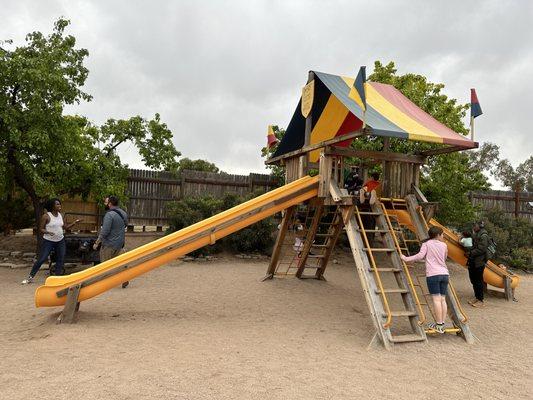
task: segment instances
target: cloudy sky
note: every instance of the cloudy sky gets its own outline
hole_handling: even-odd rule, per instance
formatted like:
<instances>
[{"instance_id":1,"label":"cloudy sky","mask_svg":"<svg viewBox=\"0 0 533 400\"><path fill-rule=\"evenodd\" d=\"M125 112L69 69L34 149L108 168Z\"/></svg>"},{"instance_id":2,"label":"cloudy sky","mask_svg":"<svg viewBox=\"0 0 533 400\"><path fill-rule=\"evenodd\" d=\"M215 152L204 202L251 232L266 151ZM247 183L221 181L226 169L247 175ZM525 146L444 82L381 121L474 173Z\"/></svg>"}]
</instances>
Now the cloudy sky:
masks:
<instances>
[{"instance_id":1,"label":"cloudy sky","mask_svg":"<svg viewBox=\"0 0 533 400\"><path fill-rule=\"evenodd\" d=\"M501 146L502 154L515 165L533 154L531 130L533 96L533 1L451 1L324 1L230 1L202 0L144 1L0 0L0 39L11 39L22 45L26 33L35 30L50 32L55 19L62 15L72 21L69 31L90 54L86 64L91 71L85 89L95 97L93 101L76 107L75 112L88 116L94 123L102 123L108 118L125 118L135 115L150 117L158 111L173 132L176 147L187 157L208 159L229 173L264 172L259 150L265 144L267 124L287 125L310 69L338 74L354 76L360 65L367 65L370 74L375 60L395 61L400 73L415 72L446 85L446 94L463 102L469 102L469 87L476 87L484 115L476 120L476 140L493 142ZM123 159L133 167L143 167L134 149L126 146L120 149Z\"/></svg>"}]
</instances>

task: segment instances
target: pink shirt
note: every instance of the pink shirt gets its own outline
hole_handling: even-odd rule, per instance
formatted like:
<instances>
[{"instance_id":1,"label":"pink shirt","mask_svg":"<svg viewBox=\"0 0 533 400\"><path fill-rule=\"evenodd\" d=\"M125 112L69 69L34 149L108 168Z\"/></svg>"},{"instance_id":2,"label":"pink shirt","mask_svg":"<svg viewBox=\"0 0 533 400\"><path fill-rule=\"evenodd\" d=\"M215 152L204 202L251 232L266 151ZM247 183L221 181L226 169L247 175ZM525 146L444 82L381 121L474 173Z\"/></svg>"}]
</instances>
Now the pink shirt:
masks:
<instances>
[{"instance_id":1,"label":"pink shirt","mask_svg":"<svg viewBox=\"0 0 533 400\"><path fill-rule=\"evenodd\" d=\"M423 243L418 254L408 257L401 255L402 260L406 262L417 261L421 260L425 258L426 272L427 277L438 275L450 275L446 263L446 259L448 254L447 245L443 242L437 239L432 239Z\"/></svg>"}]
</instances>

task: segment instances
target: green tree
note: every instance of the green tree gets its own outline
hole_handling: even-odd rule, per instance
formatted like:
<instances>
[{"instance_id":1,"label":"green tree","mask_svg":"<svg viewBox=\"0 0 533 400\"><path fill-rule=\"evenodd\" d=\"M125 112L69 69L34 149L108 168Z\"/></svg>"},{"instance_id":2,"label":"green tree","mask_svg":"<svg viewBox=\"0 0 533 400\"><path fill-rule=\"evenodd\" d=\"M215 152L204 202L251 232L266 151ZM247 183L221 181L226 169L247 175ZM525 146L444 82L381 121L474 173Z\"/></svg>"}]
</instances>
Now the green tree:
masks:
<instances>
[{"instance_id":1,"label":"green tree","mask_svg":"<svg viewBox=\"0 0 533 400\"><path fill-rule=\"evenodd\" d=\"M179 162L179 171L186 170L209 172L217 173L222 172L215 164L205 160L201 159L195 159L195 160L184 157Z\"/></svg>"},{"instance_id":2,"label":"green tree","mask_svg":"<svg viewBox=\"0 0 533 400\"><path fill-rule=\"evenodd\" d=\"M426 166L422 169L421 182L421 188L430 201L439 201L438 217L443 223L458 226L474 218L476 210L468 200L468 192L472 190L486 190L490 188L489 180L482 172L490 168L486 163L495 148L489 146L476 151L450 153L431 157ZM394 61L384 65L379 61L375 61L374 72L369 76L369 80L393 85L418 106L436 119L456 132L466 135L468 131L462 121L469 108L469 104L458 104L457 100L449 98L443 93L444 85L430 82L424 76L410 73L398 76ZM392 151L407 153L414 153L433 148L439 146L434 144L396 139L390 139L390 147ZM367 139L354 141L354 146L361 148L381 149L383 144L381 139Z\"/></svg>"},{"instance_id":3,"label":"green tree","mask_svg":"<svg viewBox=\"0 0 533 400\"><path fill-rule=\"evenodd\" d=\"M502 182L503 185L517 192L525 190L530 192L533 191L533 156L531 156L526 160L515 168L513 168L510 162L506 159L500 161L497 165L494 171L495 177Z\"/></svg>"},{"instance_id":4,"label":"green tree","mask_svg":"<svg viewBox=\"0 0 533 400\"><path fill-rule=\"evenodd\" d=\"M149 121L137 116L126 120L109 120L101 127L93 126L84 117L64 115L64 106L91 100L91 96L82 90L89 71L83 64L88 54L87 49L77 49L75 37L64 33L70 21L60 18L54 25L53 31L48 37L37 31L27 35L25 45L11 49L11 42L5 41L0 44L0 169L2 173L0 184L3 192L14 183L24 191L31 200L36 221L40 219L41 209L40 202L43 197L66 194L94 195L99 196L112 191L119 195L124 193L127 172L116 152L118 145L128 142L136 145L143 160L148 167L175 170L177 166L176 158L181 154L173 146L171 132L157 114Z\"/></svg>"}]
</instances>

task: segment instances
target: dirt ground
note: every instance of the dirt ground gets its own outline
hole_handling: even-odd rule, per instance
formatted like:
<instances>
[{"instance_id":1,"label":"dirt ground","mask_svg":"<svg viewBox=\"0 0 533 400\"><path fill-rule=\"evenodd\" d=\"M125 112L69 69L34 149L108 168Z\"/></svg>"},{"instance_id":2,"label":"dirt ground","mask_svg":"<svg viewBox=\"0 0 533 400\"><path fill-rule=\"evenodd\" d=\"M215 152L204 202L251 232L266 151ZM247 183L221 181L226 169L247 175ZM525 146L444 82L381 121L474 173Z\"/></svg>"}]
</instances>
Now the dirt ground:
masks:
<instances>
[{"instance_id":1,"label":"dirt ground","mask_svg":"<svg viewBox=\"0 0 533 400\"><path fill-rule=\"evenodd\" d=\"M283 278L259 282L267 267L266 260L243 260L228 256L209 262L175 262L134 280L126 290L118 288L81 304L78 322L73 325L55 325L60 309L35 309L32 292L46 277L42 271L32 287L18 284L29 271L0 268L0 397L7 399L258 399L342 399L346 398L393 399L461 398L466 399L533 399L532 361L533 357L533 277L522 275L517 304L489 296L486 309L467 309L472 331L478 338L471 346L456 336L446 335L430 338L428 344L399 344L391 352L368 346L373 334L373 328L356 273L347 251L336 255L339 263L330 265L326 273L327 282ZM454 266L451 272L456 289L464 304L471 294L466 271Z\"/></svg>"}]
</instances>

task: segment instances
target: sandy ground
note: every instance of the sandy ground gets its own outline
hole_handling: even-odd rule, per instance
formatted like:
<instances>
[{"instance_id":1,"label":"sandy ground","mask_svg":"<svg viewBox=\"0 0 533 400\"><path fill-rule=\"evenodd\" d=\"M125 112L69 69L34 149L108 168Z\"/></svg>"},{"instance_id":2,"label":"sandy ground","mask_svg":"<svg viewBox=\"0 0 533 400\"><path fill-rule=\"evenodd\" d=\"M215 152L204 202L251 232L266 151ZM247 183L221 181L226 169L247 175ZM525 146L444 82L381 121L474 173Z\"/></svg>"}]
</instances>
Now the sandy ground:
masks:
<instances>
[{"instance_id":1,"label":"sandy ground","mask_svg":"<svg viewBox=\"0 0 533 400\"><path fill-rule=\"evenodd\" d=\"M373 334L373 328L354 268L346 252L336 256L340 263L329 265L325 282L284 278L260 283L267 266L266 260L241 260L229 256L215 261L200 263L175 262L134 280L127 289L116 289L81 304L78 323L73 325L55 325L60 309L36 309L33 304L35 285L22 287L19 283L29 271L0 269L0 399L251 399L343 399L347 398L386 399L462 398L467 399L533 399L533 307L533 276L522 276L518 304L489 296L486 309L467 309L472 329L479 341L470 346L456 336L447 335L430 338L428 344L400 344L391 352L368 346ZM471 294L466 271L457 267L452 269L455 286L464 303ZM38 275L37 284L44 282L43 272Z\"/></svg>"}]
</instances>

